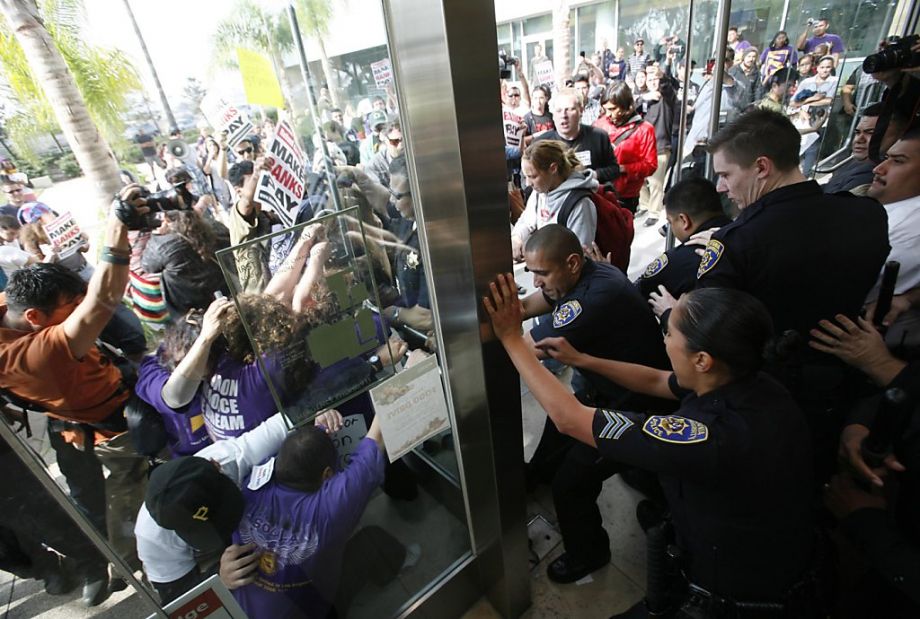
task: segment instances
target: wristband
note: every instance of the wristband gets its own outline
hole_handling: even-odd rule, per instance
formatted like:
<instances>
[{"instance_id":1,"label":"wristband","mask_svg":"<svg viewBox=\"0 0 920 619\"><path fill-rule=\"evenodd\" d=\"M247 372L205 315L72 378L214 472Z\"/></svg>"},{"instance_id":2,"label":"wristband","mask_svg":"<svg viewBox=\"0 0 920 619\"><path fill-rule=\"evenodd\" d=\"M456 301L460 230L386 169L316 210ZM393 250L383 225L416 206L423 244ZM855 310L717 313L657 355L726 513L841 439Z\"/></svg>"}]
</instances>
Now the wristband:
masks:
<instances>
[{"instance_id":1,"label":"wristband","mask_svg":"<svg viewBox=\"0 0 920 619\"><path fill-rule=\"evenodd\" d=\"M131 254L131 250L125 250L116 248L109 246L104 246L102 250L102 254L108 254L119 257L125 257L130 258Z\"/></svg>"},{"instance_id":2,"label":"wristband","mask_svg":"<svg viewBox=\"0 0 920 619\"><path fill-rule=\"evenodd\" d=\"M103 253L100 257L100 261L109 263L117 265L130 265L130 258L126 257L116 256L111 254Z\"/></svg>"}]
</instances>

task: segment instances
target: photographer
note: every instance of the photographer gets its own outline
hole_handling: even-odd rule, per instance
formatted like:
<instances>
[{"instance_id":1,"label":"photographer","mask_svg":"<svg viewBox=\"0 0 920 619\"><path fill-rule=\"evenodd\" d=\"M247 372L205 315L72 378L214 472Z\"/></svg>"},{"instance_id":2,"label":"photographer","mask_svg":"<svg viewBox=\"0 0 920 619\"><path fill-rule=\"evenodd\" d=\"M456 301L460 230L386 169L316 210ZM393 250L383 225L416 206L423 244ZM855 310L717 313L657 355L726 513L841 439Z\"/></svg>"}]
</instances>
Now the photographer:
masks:
<instances>
[{"instance_id":1,"label":"photographer","mask_svg":"<svg viewBox=\"0 0 920 619\"><path fill-rule=\"evenodd\" d=\"M827 18L822 18L816 19L809 18L806 23L806 28L800 35L796 43L796 48L806 54L810 54L817 51L820 46L829 46L828 54L833 58L835 67L845 50L845 46L841 38L837 34L828 34L829 23ZM808 30L809 26L812 30L813 36L808 38Z\"/></svg>"}]
</instances>

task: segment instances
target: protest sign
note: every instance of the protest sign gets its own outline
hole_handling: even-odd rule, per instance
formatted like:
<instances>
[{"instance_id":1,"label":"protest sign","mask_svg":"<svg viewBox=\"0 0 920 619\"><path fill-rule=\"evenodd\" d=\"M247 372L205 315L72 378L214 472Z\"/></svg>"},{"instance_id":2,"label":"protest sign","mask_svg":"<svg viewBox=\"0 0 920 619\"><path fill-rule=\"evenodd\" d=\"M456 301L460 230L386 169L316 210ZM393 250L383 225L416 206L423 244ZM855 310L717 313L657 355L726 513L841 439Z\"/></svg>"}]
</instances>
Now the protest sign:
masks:
<instances>
[{"instance_id":1,"label":"protest sign","mask_svg":"<svg viewBox=\"0 0 920 619\"><path fill-rule=\"evenodd\" d=\"M253 127L247 115L216 93L209 93L202 101L200 108L208 121L217 132L227 131L228 145L232 148L253 132Z\"/></svg>"},{"instance_id":2,"label":"protest sign","mask_svg":"<svg viewBox=\"0 0 920 619\"><path fill-rule=\"evenodd\" d=\"M65 212L50 223L43 226L52 246L57 253L60 259L66 258L77 252L84 243L80 228L76 221L70 212Z\"/></svg>"},{"instance_id":3,"label":"protest sign","mask_svg":"<svg viewBox=\"0 0 920 619\"><path fill-rule=\"evenodd\" d=\"M344 417L343 420L342 428L329 436L336 448L338 456L339 470L344 469L350 461L352 455L357 449L361 441L367 434L367 426L363 415L357 414Z\"/></svg>"},{"instance_id":4,"label":"protest sign","mask_svg":"<svg viewBox=\"0 0 920 619\"><path fill-rule=\"evenodd\" d=\"M273 66L270 60L257 52L243 48L236 49L245 94L249 104L271 106L280 109L284 108L284 98Z\"/></svg>"},{"instance_id":5,"label":"protest sign","mask_svg":"<svg viewBox=\"0 0 920 619\"><path fill-rule=\"evenodd\" d=\"M554 73L552 61L545 61L535 65L534 69L536 85L552 84L554 81Z\"/></svg>"},{"instance_id":6,"label":"protest sign","mask_svg":"<svg viewBox=\"0 0 920 619\"><path fill-rule=\"evenodd\" d=\"M503 120L503 126L506 146L512 147L521 148L524 134L523 117L507 106L502 106Z\"/></svg>"},{"instance_id":7,"label":"protest sign","mask_svg":"<svg viewBox=\"0 0 920 619\"><path fill-rule=\"evenodd\" d=\"M380 88L385 88L393 79L390 60L387 58L371 64L374 79L377 87Z\"/></svg>"},{"instance_id":8,"label":"protest sign","mask_svg":"<svg viewBox=\"0 0 920 619\"><path fill-rule=\"evenodd\" d=\"M265 207L274 211L285 228L292 226L305 191L305 155L298 144L293 129L287 120L280 120L276 127L274 135L267 147L265 155L274 161L271 170L261 172L257 184L256 200Z\"/></svg>"}]
</instances>

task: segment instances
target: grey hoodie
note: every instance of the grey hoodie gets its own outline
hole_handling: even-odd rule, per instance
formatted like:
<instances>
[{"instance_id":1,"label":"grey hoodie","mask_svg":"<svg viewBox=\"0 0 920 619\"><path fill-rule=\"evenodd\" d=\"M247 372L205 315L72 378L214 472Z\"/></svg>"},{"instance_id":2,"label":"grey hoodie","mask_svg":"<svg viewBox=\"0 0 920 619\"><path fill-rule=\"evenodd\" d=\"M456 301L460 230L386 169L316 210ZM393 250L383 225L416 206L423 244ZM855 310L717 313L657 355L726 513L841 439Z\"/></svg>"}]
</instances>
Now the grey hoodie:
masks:
<instances>
[{"instance_id":1,"label":"grey hoodie","mask_svg":"<svg viewBox=\"0 0 920 619\"><path fill-rule=\"evenodd\" d=\"M533 232L548 224L555 223L562 206L572 189L586 189L593 192L599 186L590 170L576 170L561 184L555 189L545 194L533 191L523 213L514 226L512 234L518 236L524 244ZM576 234L583 245L590 245L595 239L597 220L596 208L590 198L586 196L575 204L566 222L566 227Z\"/></svg>"}]
</instances>

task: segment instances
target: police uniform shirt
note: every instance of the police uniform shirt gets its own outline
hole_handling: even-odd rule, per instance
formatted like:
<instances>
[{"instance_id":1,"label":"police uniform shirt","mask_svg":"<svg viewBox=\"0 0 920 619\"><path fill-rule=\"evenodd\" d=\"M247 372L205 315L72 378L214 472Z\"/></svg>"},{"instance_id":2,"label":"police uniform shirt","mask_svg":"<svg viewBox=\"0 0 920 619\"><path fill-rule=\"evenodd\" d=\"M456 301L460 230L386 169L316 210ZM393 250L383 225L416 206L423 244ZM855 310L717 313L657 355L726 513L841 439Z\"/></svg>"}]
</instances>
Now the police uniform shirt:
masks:
<instances>
[{"instance_id":1,"label":"police uniform shirt","mask_svg":"<svg viewBox=\"0 0 920 619\"><path fill-rule=\"evenodd\" d=\"M658 368L669 367L659 326L649 307L623 273L611 265L586 259L580 278L573 289L557 302L545 297L554 310L532 328L531 336L535 342L548 337L565 337L578 350L593 356L641 364ZM605 398L604 402L614 402L621 406L630 393L601 376L579 369Z\"/></svg>"},{"instance_id":2,"label":"police uniform shirt","mask_svg":"<svg viewBox=\"0 0 920 619\"><path fill-rule=\"evenodd\" d=\"M657 292L660 285L664 285L667 290L676 298L694 289L696 285L696 277L700 262L700 256L695 252L702 248L698 245L681 244L667 251L651 262L636 282L642 296L648 299L652 292ZM700 232L714 228L720 228L731 223L731 219L723 215L718 215L708 220L698 227L696 232Z\"/></svg>"},{"instance_id":3,"label":"police uniform shirt","mask_svg":"<svg viewBox=\"0 0 920 619\"><path fill-rule=\"evenodd\" d=\"M427 282L422 262L417 227L413 221L407 235L403 237L403 244L411 248L398 251L396 258L396 282L400 297L397 305L404 307L413 307L417 305L423 308L430 309L430 303Z\"/></svg>"},{"instance_id":4,"label":"police uniform shirt","mask_svg":"<svg viewBox=\"0 0 920 619\"><path fill-rule=\"evenodd\" d=\"M839 312L854 317L859 313L889 254L887 219L885 209L874 199L854 196L848 193L826 195L815 181L807 181L775 189L744 209L735 221L717 231L705 249L698 268L698 286L734 288L749 292L765 304L773 320L776 335L793 328L804 337L822 319L830 319Z\"/></svg>"},{"instance_id":5,"label":"police uniform shirt","mask_svg":"<svg viewBox=\"0 0 920 619\"><path fill-rule=\"evenodd\" d=\"M810 511L812 484L808 430L802 414L786 389L762 372L698 396L679 387L673 374L669 382L675 395L683 398L680 409L671 415L648 415L620 410L596 409L592 431L600 456L658 473L671 511L679 545L687 556L688 577L694 584L735 601L778 601L809 567L813 542Z\"/></svg>"}]
</instances>

